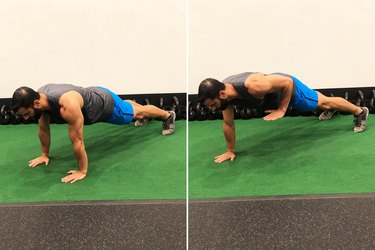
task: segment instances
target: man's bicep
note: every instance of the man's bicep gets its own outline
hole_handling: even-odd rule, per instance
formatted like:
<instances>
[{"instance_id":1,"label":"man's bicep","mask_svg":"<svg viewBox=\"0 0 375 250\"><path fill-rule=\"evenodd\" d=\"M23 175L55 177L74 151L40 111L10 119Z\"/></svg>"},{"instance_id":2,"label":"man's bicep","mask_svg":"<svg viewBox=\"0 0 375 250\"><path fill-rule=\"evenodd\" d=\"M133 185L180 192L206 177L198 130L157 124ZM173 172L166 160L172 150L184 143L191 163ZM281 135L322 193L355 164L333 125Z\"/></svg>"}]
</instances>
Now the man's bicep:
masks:
<instances>
[{"instance_id":1,"label":"man's bicep","mask_svg":"<svg viewBox=\"0 0 375 250\"><path fill-rule=\"evenodd\" d=\"M225 124L232 126L234 123L234 114L233 107L232 105L228 105L226 109L222 111L223 116L223 120Z\"/></svg>"},{"instance_id":2,"label":"man's bicep","mask_svg":"<svg viewBox=\"0 0 375 250\"><path fill-rule=\"evenodd\" d=\"M83 100L80 94L74 91L70 91L62 95L59 101L60 109L60 113L62 117L65 121L69 123L73 123L79 119L83 117L81 109L83 105Z\"/></svg>"},{"instance_id":3,"label":"man's bicep","mask_svg":"<svg viewBox=\"0 0 375 250\"><path fill-rule=\"evenodd\" d=\"M73 143L84 140L83 139L83 117L81 113L81 116L77 116L77 118L67 121L68 123L68 131L71 142ZM69 116L72 118L73 118L73 116Z\"/></svg>"},{"instance_id":4,"label":"man's bicep","mask_svg":"<svg viewBox=\"0 0 375 250\"><path fill-rule=\"evenodd\" d=\"M68 126L69 136L72 142L78 139L82 139L83 119L83 115L79 105L77 103L73 102L69 102L67 103L62 103L62 105L60 109L60 113L62 117L68 124Z\"/></svg>"},{"instance_id":5,"label":"man's bicep","mask_svg":"<svg viewBox=\"0 0 375 250\"><path fill-rule=\"evenodd\" d=\"M83 116L80 105L79 104L77 101L71 100L73 101L63 102L60 108L60 113L62 117L67 123L72 124L73 124L80 121L83 117Z\"/></svg>"},{"instance_id":6,"label":"man's bicep","mask_svg":"<svg viewBox=\"0 0 375 250\"><path fill-rule=\"evenodd\" d=\"M43 130L49 130L50 118L50 114L47 112L42 112L42 114L39 120L38 121L39 128Z\"/></svg>"}]
</instances>

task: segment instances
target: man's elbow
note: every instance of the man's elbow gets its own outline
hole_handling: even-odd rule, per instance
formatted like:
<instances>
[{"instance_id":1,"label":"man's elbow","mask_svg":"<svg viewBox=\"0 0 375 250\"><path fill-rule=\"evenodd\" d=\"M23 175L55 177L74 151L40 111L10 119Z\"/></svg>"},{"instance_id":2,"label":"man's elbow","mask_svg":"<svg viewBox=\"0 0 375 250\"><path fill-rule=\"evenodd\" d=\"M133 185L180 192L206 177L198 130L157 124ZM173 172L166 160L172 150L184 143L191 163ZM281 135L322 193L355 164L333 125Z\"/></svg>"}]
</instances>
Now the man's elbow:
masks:
<instances>
[{"instance_id":1,"label":"man's elbow","mask_svg":"<svg viewBox=\"0 0 375 250\"><path fill-rule=\"evenodd\" d=\"M43 137L51 135L50 134L50 130L48 129L39 128L38 133L38 135Z\"/></svg>"},{"instance_id":2,"label":"man's elbow","mask_svg":"<svg viewBox=\"0 0 375 250\"><path fill-rule=\"evenodd\" d=\"M293 87L293 79L291 78L287 78L285 81L284 89L285 87L285 89L289 89Z\"/></svg>"},{"instance_id":3,"label":"man's elbow","mask_svg":"<svg viewBox=\"0 0 375 250\"><path fill-rule=\"evenodd\" d=\"M73 147L75 152L82 150L82 147L84 150L84 144L82 139L75 139L73 140L72 141Z\"/></svg>"},{"instance_id":4,"label":"man's elbow","mask_svg":"<svg viewBox=\"0 0 375 250\"><path fill-rule=\"evenodd\" d=\"M224 122L223 124L223 128L226 129L234 129L235 127L235 126L234 122Z\"/></svg>"}]
</instances>

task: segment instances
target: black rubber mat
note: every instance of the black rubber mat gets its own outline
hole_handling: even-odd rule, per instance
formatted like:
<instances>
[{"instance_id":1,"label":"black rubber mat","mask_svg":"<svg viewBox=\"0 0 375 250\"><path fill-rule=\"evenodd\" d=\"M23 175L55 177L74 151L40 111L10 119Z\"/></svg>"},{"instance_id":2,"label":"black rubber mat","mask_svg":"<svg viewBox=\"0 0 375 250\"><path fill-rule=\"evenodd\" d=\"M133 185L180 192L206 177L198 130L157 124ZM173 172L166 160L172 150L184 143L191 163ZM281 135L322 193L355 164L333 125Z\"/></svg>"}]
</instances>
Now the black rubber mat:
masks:
<instances>
[{"instance_id":1,"label":"black rubber mat","mask_svg":"<svg viewBox=\"0 0 375 250\"><path fill-rule=\"evenodd\" d=\"M189 249L196 249L375 249L375 195L371 195L304 196L284 197L246 198L214 200L200 200L190 201L189 208Z\"/></svg>"},{"instance_id":2,"label":"black rubber mat","mask_svg":"<svg viewBox=\"0 0 375 250\"><path fill-rule=\"evenodd\" d=\"M0 205L0 249L185 249L186 241L186 201L135 202L128 201L124 202L92 202L76 203L12 204Z\"/></svg>"}]
</instances>

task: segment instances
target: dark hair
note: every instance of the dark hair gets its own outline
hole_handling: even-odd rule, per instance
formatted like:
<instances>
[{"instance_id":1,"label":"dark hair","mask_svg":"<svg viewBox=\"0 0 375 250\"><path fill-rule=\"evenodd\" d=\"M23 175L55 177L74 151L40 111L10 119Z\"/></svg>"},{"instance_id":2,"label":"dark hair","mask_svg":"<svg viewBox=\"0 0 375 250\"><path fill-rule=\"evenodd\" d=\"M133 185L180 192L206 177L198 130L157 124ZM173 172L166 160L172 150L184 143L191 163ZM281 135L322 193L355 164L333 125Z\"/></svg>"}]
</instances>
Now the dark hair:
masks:
<instances>
[{"instance_id":1,"label":"dark hair","mask_svg":"<svg viewBox=\"0 0 375 250\"><path fill-rule=\"evenodd\" d=\"M215 79L211 78L207 78L200 83L198 93L198 101L199 103L203 103L206 99L214 99L219 97L219 93L220 91L225 89L225 84Z\"/></svg>"},{"instance_id":2,"label":"dark hair","mask_svg":"<svg viewBox=\"0 0 375 250\"><path fill-rule=\"evenodd\" d=\"M20 87L13 94L11 106L13 111L16 112L22 107L27 109L28 108L33 106L35 100L41 99L40 98L40 94L32 89L28 87Z\"/></svg>"}]
</instances>

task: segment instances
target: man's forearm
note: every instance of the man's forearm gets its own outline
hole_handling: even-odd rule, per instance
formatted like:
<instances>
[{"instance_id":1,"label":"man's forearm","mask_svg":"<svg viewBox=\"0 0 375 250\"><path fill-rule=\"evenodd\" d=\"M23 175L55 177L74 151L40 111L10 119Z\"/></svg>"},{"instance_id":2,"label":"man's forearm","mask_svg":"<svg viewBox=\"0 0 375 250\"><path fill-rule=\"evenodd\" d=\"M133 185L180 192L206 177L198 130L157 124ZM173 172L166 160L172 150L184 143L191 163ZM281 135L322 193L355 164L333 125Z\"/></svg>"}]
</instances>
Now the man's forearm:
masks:
<instances>
[{"instance_id":1,"label":"man's forearm","mask_svg":"<svg viewBox=\"0 0 375 250\"><path fill-rule=\"evenodd\" d=\"M228 151L233 152L234 152L235 146L235 129L234 125L229 125L225 123L223 125L223 130L226 141Z\"/></svg>"},{"instance_id":2,"label":"man's forearm","mask_svg":"<svg viewBox=\"0 0 375 250\"><path fill-rule=\"evenodd\" d=\"M40 128L38 130L38 134L41 144L41 150L43 155L47 156L49 155L50 143L50 131L48 130L44 130Z\"/></svg>"},{"instance_id":3,"label":"man's forearm","mask_svg":"<svg viewBox=\"0 0 375 250\"><path fill-rule=\"evenodd\" d=\"M293 82L288 82L281 90L281 94L280 101L279 110L283 111L284 113L287 111L291 98L293 87Z\"/></svg>"},{"instance_id":4,"label":"man's forearm","mask_svg":"<svg viewBox=\"0 0 375 250\"><path fill-rule=\"evenodd\" d=\"M84 144L82 140L78 140L74 142L73 145L75 156L77 160L78 166L81 173L87 174L88 166L88 161L87 154L85 149Z\"/></svg>"},{"instance_id":5,"label":"man's forearm","mask_svg":"<svg viewBox=\"0 0 375 250\"><path fill-rule=\"evenodd\" d=\"M288 108L290 100L292 96L293 87L293 83L291 84L286 84L286 86L285 87L281 89L281 93L280 102L279 110L283 111L285 113Z\"/></svg>"}]
</instances>

